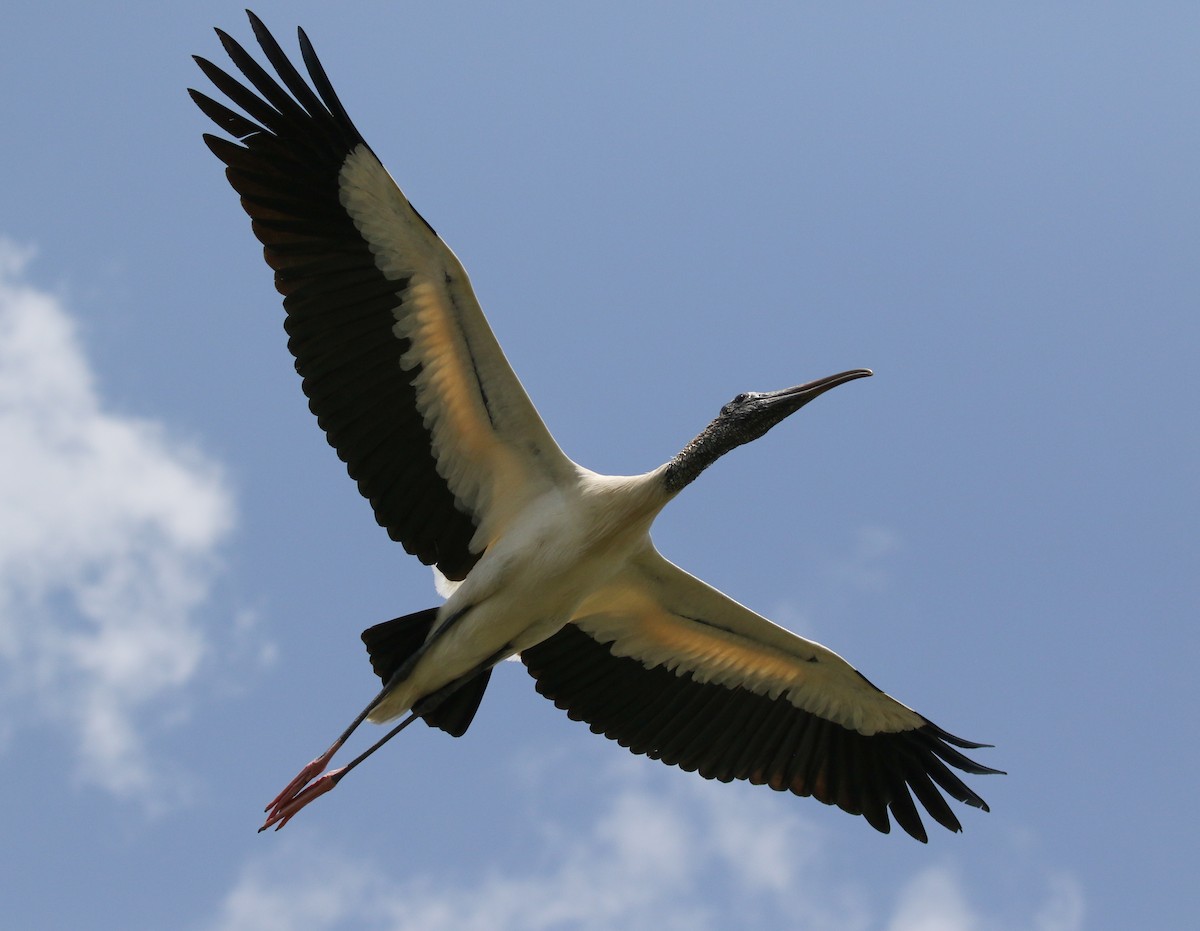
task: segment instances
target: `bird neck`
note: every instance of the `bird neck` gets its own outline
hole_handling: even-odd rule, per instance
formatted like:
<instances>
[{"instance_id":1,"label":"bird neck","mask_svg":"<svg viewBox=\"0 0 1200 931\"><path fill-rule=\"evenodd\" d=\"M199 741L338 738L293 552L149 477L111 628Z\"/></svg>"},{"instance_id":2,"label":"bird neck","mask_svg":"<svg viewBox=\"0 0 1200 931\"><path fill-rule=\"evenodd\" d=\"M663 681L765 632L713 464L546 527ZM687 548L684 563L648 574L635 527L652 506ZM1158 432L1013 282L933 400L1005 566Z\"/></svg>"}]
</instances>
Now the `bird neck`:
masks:
<instances>
[{"instance_id":1,"label":"bird neck","mask_svg":"<svg viewBox=\"0 0 1200 931\"><path fill-rule=\"evenodd\" d=\"M675 495L694 480L707 468L723 455L744 441L729 428L728 422L722 418L717 418L692 440L673 458L664 466L662 481L669 495Z\"/></svg>"}]
</instances>

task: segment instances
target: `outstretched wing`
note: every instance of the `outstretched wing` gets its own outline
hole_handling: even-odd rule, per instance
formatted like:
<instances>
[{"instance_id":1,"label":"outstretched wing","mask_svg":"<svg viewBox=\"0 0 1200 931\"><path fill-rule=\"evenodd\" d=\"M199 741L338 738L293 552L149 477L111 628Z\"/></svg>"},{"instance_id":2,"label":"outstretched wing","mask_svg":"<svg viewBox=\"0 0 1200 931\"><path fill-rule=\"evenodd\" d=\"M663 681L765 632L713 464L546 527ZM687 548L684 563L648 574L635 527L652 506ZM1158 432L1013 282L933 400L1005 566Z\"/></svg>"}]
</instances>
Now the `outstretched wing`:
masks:
<instances>
[{"instance_id":1,"label":"outstretched wing","mask_svg":"<svg viewBox=\"0 0 1200 931\"><path fill-rule=\"evenodd\" d=\"M313 413L389 535L452 580L461 580L516 513L543 489L573 473L574 467L557 446L504 357L457 258L412 207L349 119L303 30L298 34L308 80L295 68L260 21L250 13L253 30L275 74L268 73L233 38L218 30L223 46L249 87L202 58L196 59L206 76L245 116L195 90L189 91L201 109L240 144L206 134L205 142L224 163L284 299L289 344Z\"/></svg>"},{"instance_id":2,"label":"outstretched wing","mask_svg":"<svg viewBox=\"0 0 1200 931\"><path fill-rule=\"evenodd\" d=\"M841 657L762 618L648 549L631 567L584 605L571 624L521 655L540 692L576 719L635 752L724 782L741 779L808 796L862 816L881 833L890 831L889 812L910 835L924 842L928 838L913 796L938 823L955 832L962 828L942 793L985 811L988 806L951 769L977 774L999 772L971 761L957 749L986 746L956 738L875 687Z\"/></svg>"}]
</instances>

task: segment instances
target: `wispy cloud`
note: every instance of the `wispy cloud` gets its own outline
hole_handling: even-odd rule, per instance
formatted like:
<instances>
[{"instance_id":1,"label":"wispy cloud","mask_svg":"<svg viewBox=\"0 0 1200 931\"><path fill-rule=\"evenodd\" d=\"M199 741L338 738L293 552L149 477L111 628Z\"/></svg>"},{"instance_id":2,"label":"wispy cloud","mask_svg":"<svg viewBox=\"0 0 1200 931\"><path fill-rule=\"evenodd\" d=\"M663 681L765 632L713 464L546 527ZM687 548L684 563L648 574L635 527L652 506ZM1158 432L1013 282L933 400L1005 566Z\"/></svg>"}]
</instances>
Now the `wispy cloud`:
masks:
<instances>
[{"instance_id":1,"label":"wispy cloud","mask_svg":"<svg viewBox=\"0 0 1200 931\"><path fill-rule=\"evenodd\" d=\"M1081 886L1073 876L1063 873L1042 875L1043 890L1029 890L1031 896L1040 891L1044 897L1039 901L1011 903L1003 911L1003 915L991 914L970 902L958 872L944 865L923 870L908 881L902 890L886 928L890 931L1015 931L1026 927L1035 931L1080 931L1084 926L1084 898Z\"/></svg>"},{"instance_id":2,"label":"wispy cloud","mask_svg":"<svg viewBox=\"0 0 1200 931\"><path fill-rule=\"evenodd\" d=\"M1077 931L1084 927L1085 909L1085 902L1083 890L1079 882L1072 874L1058 872L1047 877L1048 892L1045 898L1034 915L1030 926L1037 931Z\"/></svg>"},{"instance_id":3,"label":"wispy cloud","mask_svg":"<svg viewBox=\"0 0 1200 931\"><path fill-rule=\"evenodd\" d=\"M353 928L399 931L522 931L625 929L716 929L732 927L781 927L821 931L1013 931L1032 927L1044 931L1081 931L1083 894L1071 877L1056 877L1047 892L1037 889L1017 907L995 916L973 902L955 869L932 867L910 877L894 895L832 865L846 859L832 855L838 842L798 813L781 814L771 797L698 780L671 792L633 767L614 767L603 781L611 793L591 823L546 825L544 848L537 862L489 870L470 883L453 883L429 874L396 878L383 863L281 835L274 850L248 863L205 931L330 931Z\"/></svg>"},{"instance_id":4,"label":"wispy cloud","mask_svg":"<svg viewBox=\"0 0 1200 931\"><path fill-rule=\"evenodd\" d=\"M885 591L890 585L895 557L904 550L904 542L898 531L881 525L866 525L857 529L851 539L831 544L811 575L807 579L803 599L781 601L770 607L768 617L800 635L819 639L829 634L828 618L840 616L865 594L875 594Z\"/></svg>"},{"instance_id":5,"label":"wispy cloud","mask_svg":"<svg viewBox=\"0 0 1200 931\"><path fill-rule=\"evenodd\" d=\"M598 818L578 831L547 830L547 853L526 870L491 871L469 887L440 883L430 875L397 882L380 865L287 838L276 851L250 863L222 904L211 931L372 928L408 931L546 931L550 929L653 929L659 931L728 928L731 920L755 911L792 917L789 904L802 870L812 865L818 849L804 840L818 835L799 818L781 820L766 806L713 794L722 787L698 781L691 792L672 797L645 788L638 779L622 778L616 768L618 785ZM833 920L810 921L807 927L852 930L866 925L842 908ZM722 891L719 903L709 894L717 887Z\"/></svg>"},{"instance_id":6,"label":"wispy cloud","mask_svg":"<svg viewBox=\"0 0 1200 931\"><path fill-rule=\"evenodd\" d=\"M830 560L826 567L826 572L836 586L849 589L875 592L885 589L889 582L890 560L904 547L899 533L893 529L876 525L861 527L855 532L852 549Z\"/></svg>"},{"instance_id":7,"label":"wispy cloud","mask_svg":"<svg viewBox=\"0 0 1200 931\"><path fill-rule=\"evenodd\" d=\"M946 867L933 867L922 872L911 879L903 888L887 931L976 931L981 928L980 922L968 902L956 875Z\"/></svg>"},{"instance_id":8,"label":"wispy cloud","mask_svg":"<svg viewBox=\"0 0 1200 931\"><path fill-rule=\"evenodd\" d=\"M144 733L146 716L193 679L209 644L194 614L209 592L215 549L233 523L233 504L219 467L156 423L107 410L72 320L61 300L24 280L25 253L0 239L0 542L0 664L4 669L0 706L15 726L46 719L70 731L78 746L80 778L121 796L155 797L158 788Z\"/></svg>"}]
</instances>

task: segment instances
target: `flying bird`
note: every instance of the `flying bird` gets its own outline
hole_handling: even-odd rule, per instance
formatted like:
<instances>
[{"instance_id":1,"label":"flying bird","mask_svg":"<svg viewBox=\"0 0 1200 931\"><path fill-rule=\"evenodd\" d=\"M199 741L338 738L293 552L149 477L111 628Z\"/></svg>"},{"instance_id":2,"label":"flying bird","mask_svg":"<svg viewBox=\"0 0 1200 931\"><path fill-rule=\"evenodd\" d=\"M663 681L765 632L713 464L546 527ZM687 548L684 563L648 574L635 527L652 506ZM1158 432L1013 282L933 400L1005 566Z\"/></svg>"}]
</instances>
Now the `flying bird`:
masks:
<instances>
[{"instance_id":1,"label":"flying bird","mask_svg":"<svg viewBox=\"0 0 1200 931\"><path fill-rule=\"evenodd\" d=\"M450 582L444 604L373 626L361 635L383 688L328 750L309 763L269 805L263 829L282 825L415 719L461 737L475 715L496 662L519 656L542 694L574 718L635 752L722 782L740 779L834 804L888 833L891 816L913 838L928 840L916 802L949 831L962 828L945 795L986 811L987 804L954 773L997 773L959 751L987 746L957 738L877 688L836 653L770 622L669 562L655 549L648 532L658 513L722 455L759 437L826 391L873 373L857 368L786 389L740 393L672 460L640 476L602 476L571 461L556 444L508 363L454 254L408 201L349 118L303 30L299 42L307 78L296 68L253 12L250 25L273 74L221 29L216 34L245 82L197 56L202 72L239 112L195 90L188 91L201 110L235 141L206 134L205 143L224 164L283 296L289 345L311 410L388 535ZM326 774L331 759L363 719L384 723L405 715L399 724L352 762Z\"/></svg>"}]
</instances>

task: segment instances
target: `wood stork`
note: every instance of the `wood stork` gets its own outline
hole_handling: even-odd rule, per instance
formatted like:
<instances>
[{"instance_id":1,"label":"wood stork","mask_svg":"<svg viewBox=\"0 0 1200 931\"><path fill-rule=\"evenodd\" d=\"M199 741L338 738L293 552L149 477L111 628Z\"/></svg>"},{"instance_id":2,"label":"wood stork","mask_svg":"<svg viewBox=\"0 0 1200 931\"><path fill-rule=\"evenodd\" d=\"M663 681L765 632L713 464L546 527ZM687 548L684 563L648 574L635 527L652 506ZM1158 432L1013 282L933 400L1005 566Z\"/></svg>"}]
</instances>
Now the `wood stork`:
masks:
<instances>
[{"instance_id":1,"label":"wood stork","mask_svg":"<svg viewBox=\"0 0 1200 931\"><path fill-rule=\"evenodd\" d=\"M953 772L996 773L958 751L986 746L955 737L875 687L837 654L775 625L675 566L657 552L647 532L657 513L717 458L763 434L823 392L872 372L859 368L783 390L739 394L673 459L643 476L603 476L575 464L556 445L501 351L457 258L407 200L349 118L303 30L298 39L309 79L302 76L253 12L250 22L274 77L221 29L219 40L248 85L198 56L202 72L244 115L192 89L200 109L241 144L207 134L204 140L226 167L283 296L289 342L312 412L390 537L455 584L443 605L372 626L362 636L383 689L329 749L310 763L268 806L264 827L281 826L416 717L457 737L467 731L497 661L519 655L541 692L576 719L635 752L722 781L741 779L835 804L887 833L890 814L913 838L928 839L913 796L938 823L955 832L962 826L941 792L984 811L987 804ZM409 712L401 724L347 766L322 775L332 757L362 720L387 721Z\"/></svg>"}]
</instances>

